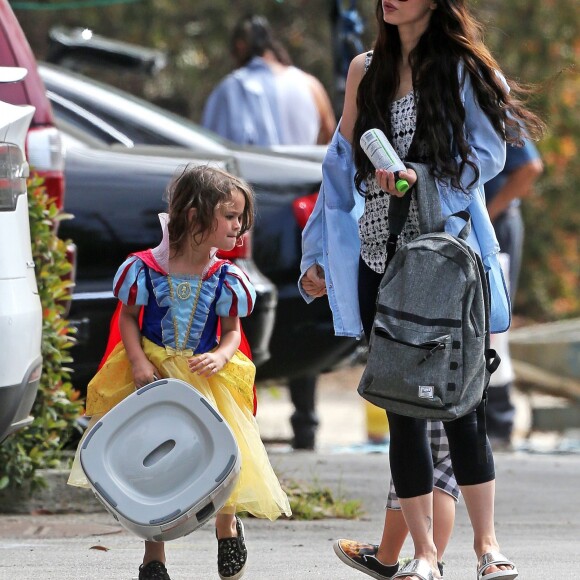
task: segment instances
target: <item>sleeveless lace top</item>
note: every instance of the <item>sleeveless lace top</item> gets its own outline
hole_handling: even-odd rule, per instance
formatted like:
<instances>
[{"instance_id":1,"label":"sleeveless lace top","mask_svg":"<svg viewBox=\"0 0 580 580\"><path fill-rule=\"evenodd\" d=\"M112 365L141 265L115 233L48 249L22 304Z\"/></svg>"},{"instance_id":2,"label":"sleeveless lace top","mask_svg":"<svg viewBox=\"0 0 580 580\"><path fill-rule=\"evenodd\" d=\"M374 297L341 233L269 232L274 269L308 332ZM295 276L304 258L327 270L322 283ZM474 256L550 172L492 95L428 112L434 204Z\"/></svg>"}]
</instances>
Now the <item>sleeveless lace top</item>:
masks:
<instances>
[{"instance_id":1,"label":"sleeveless lace top","mask_svg":"<svg viewBox=\"0 0 580 580\"><path fill-rule=\"evenodd\" d=\"M366 180L365 208L363 214L359 220L359 236L361 240L361 258L373 271L384 274L386 261L386 246L389 235L388 216L390 195L380 188L374 175ZM416 125L416 106L414 93L412 91L403 97L391 103L390 111L393 137L392 144L400 159L405 160L414 136ZM398 241L398 247L409 242L420 234L417 203L415 193L411 190L412 197L407 220ZM367 54L366 69L372 57Z\"/></svg>"}]
</instances>

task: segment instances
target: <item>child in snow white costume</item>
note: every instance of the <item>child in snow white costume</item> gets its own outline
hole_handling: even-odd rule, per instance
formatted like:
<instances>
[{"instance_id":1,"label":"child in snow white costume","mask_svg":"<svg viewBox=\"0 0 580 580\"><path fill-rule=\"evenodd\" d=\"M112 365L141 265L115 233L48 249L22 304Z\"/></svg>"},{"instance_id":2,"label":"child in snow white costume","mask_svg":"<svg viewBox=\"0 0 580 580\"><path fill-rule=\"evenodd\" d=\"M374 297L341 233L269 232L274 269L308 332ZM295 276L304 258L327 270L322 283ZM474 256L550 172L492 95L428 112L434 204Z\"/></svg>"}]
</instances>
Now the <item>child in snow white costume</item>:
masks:
<instances>
[{"instance_id":1,"label":"child in snow white costume","mask_svg":"<svg viewBox=\"0 0 580 580\"><path fill-rule=\"evenodd\" d=\"M241 333L239 318L251 314L256 293L245 274L230 261L216 258L217 249L231 250L253 223L253 192L242 180L215 168L189 166L173 182L169 192L169 215L161 214L163 240L157 248L130 255L116 273L113 290L120 302L119 327L122 340L110 352L101 368L88 386L86 411L94 423L105 413L134 391L158 378L169 377L184 380L193 386L217 408L233 431L242 459L241 474L231 496L216 518L216 531L218 538L218 571L221 579L238 579L244 574L247 556L241 520L235 514L242 511L273 520L282 514L291 515L289 503L271 467L254 418L254 388L255 366L240 349ZM169 579L165 565L164 543L145 541L145 554L139 575L140 580ZM77 453L68 484L89 487L81 468Z\"/></svg>"}]
</instances>

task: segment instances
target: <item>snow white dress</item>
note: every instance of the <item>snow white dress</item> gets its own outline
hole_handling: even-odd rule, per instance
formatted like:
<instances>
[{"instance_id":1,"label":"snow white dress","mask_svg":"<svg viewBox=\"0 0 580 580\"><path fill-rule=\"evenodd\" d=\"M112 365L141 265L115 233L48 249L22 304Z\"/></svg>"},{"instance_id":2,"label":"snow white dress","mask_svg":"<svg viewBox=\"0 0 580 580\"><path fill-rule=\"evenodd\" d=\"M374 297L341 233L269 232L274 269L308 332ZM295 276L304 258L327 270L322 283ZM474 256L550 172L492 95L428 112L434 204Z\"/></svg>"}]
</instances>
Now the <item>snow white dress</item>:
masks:
<instances>
[{"instance_id":1,"label":"snow white dress","mask_svg":"<svg viewBox=\"0 0 580 580\"><path fill-rule=\"evenodd\" d=\"M143 350L162 378L177 378L191 384L217 408L232 430L240 450L242 467L238 482L223 509L223 513L246 511L257 517L273 520L282 514L291 515L289 503L270 464L254 415L254 389L255 365L239 349L222 370L207 378L190 372L187 359L216 348L219 317L244 317L251 313L255 297L255 290L244 273L230 261L214 259L202 276L169 274L145 256L138 254L129 257L120 267L114 281L114 293L124 305L143 305L142 336ZM88 385L86 411L94 423L105 413L135 390L131 366L121 341L112 351L101 368ZM77 453L68 484L88 487Z\"/></svg>"}]
</instances>

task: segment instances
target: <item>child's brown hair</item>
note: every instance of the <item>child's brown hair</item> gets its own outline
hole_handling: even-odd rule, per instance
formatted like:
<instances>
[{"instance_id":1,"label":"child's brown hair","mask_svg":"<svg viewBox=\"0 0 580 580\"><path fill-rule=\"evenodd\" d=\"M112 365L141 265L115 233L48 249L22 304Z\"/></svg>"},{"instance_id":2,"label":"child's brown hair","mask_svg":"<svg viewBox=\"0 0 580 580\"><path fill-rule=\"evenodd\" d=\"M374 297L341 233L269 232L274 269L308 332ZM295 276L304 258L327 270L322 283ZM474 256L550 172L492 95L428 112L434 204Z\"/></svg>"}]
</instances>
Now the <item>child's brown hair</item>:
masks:
<instances>
[{"instance_id":1,"label":"child's brown hair","mask_svg":"<svg viewBox=\"0 0 580 580\"><path fill-rule=\"evenodd\" d=\"M171 254L177 254L185 239L189 237L196 243L200 243L208 233L213 229L216 209L221 206L232 202L232 191L238 191L244 196L245 204L239 236L240 237L252 227L254 218L254 195L250 186L243 180L221 169L207 165L197 166L188 164L169 186L167 193L169 220L168 228ZM189 220L190 209L195 209L195 216L194 220Z\"/></svg>"}]
</instances>

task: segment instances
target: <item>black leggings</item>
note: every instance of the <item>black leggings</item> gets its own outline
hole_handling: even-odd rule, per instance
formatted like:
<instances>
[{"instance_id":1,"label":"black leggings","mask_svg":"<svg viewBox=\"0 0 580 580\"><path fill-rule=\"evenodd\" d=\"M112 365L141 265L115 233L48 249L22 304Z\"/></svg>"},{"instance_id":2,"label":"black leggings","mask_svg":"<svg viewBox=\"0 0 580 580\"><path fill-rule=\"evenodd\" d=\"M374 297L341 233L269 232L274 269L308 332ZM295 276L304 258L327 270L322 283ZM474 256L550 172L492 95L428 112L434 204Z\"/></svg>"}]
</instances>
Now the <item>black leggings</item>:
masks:
<instances>
[{"instance_id":1,"label":"black leggings","mask_svg":"<svg viewBox=\"0 0 580 580\"><path fill-rule=\"evenodd\" d=\"M390 431L390 466L396 492L399 498L409 498L427 494L433 490L433 465L425 420L412 418L393 413L387 412ZM472 485L492 481L495 477L494 464L489 442L486 437L486 463L479 461L476 412L474 411L456 420L443 423L449 442L451 460L456 479L459 485ZM375 313L377 294L382 275L373 271L360 258L358 285L360 314L365 334L369 340Z\"/></svg>"}]
</instances>

